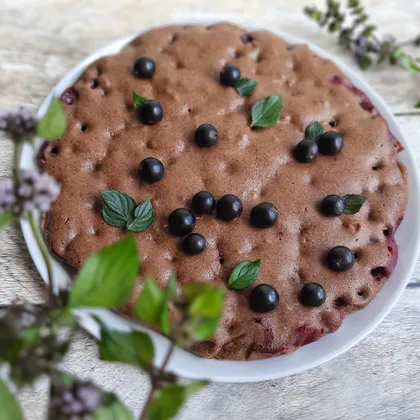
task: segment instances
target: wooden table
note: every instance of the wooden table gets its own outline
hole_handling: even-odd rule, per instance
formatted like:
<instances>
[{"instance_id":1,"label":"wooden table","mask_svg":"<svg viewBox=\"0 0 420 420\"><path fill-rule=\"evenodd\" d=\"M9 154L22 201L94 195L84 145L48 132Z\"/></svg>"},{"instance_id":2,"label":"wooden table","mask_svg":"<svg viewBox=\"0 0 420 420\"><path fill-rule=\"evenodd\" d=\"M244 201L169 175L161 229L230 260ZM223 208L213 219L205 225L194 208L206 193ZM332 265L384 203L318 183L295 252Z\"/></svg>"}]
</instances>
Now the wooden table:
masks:
<instances>
[{"instance_id":1,"label":"wooden table","mask_svg":"<svg viewBox=\"0 0 420 420\"><path fill-rule=\"evenodd\" d=\"M90 52L114 39L149 25L174 21L183 21L195 17L234 20L280 29L309 39L335 54L354 67L352 60L341 51L332 37L320 30L301 13L302 8L312 0L217 0L202 2L195 0L154 1L142 0L1 0L0 8L0 108L16 102L38 107L57 80ZM188 402L179 419L190 420L204 417L208 420L224 419L357 420L420 420L420 265L418 265L403 296L384 322L370 335L347 353L315 369L293 377L255 384L212 384ZM106 364L97 360L95 343L87 337L79 336L65 363L65 368L83 377L89 377L106 388L115 391L135 413L139 411L147 390L146 376L129 367ZM45 290L27 251L22 235L17 226L9 226L0 236L0 304L8 303L17 296L40 302L45 298ZM420 77L413 77L401 70L383 68L367 72L364 76L385 99L397 117L420 163L420 111L413 106L420 97ZM369 0L369 11L384 33L394 33L400 40L419 35L420 2L408 0ZM21 401L28 419L41 420L45 411L46 380L40 380L34 390L21 393ZM12 148L3 137L0 141L0 178L9 174ZM323 0L314 3L323 4Z\"/></svg>"}]
</instances>

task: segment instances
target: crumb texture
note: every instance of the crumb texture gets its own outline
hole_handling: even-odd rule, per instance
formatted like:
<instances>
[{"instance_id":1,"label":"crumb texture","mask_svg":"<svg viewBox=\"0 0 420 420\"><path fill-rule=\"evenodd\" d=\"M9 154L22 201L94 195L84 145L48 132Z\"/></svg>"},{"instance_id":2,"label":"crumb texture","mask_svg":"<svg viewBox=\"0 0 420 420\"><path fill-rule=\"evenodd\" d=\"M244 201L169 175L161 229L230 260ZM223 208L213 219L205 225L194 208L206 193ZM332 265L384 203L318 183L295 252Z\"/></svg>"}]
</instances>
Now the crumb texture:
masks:
<instances>
[{"instance_id":1,"label":"crumb texture","mask_svg":"<svg viewBox=\"0 0 420 420\"><path fill-rule=\"evenodd\" d=\"M227 291L224 315L218 331L212 340L194 346L193 351L203 356L224 359L252 360L288 353L337 329L345 315L365 307L376 295L395 267L398 249L393 238L407 204L406 170L396 157L397 144L384 120L359 92L340 82L346 79L334 64L315 55L305 45L291 46L268 31L253 32L249 37L244 29L230 24L219 24L211 26L176 26L153 30L138 37L118 55L101 58L91 65L65 94L63 101L68 118L68 132L42 150L44 169L62 184L62 193L46 219L44 229L52 251L76 271L91 253L122 238L125 230L107 225L102 219L100 190L115 189L129 194L138 202L151 198L157 217L152 229L136 234L142 266L132 303L142 288L142 274L151 274L163 285L176 270L180 287L189 281L205 281L225 286L232 269L244 260L263 259L257 283L269 283L279 291L280 303L277 309L267 314L252 313L248 304L249 291ZM208 190L216 196L235 194L241 198L245 211L236 222L224 222L210 215L199 218L195 231L207 238L207 248L201 255L192 257L182 251L181 241L167 233L167 217L177 207L191 207L191 197L200 190ZM338 130L345 139L344 149L336 156L318 156L311 164L298 163L293 156L293 148L303 138L305 127L318 120L326 130ZM319 212L319 202L328 194L362 194L369 198L358 214L329 218ZM269 95L282 95L284 107L280 120L271 128L250 129L251 105ZM236 64L243 75L259 82L251 97L242 97L232 88L222 86L217 77L224 64ZM136 116L132 103L132 91L162 103L164 119L154 126L143 125ZM326 267L325 257L327 250L338 245L346 246L358 254L353 269L337 274ZM279 212L278 222L271 229L259 230L249 224L249 214L253 207L263 201L273 202ZM146 157L157 157L165 165L165 178L154 184L145 184L138 178L137 165ZM303 307L298 297L303 284L318 281L327 291L327 301L318 308ZM194 144L194 129L204 123L215 125L219 134L218 145L205 150ZM132 66L136 58L146 55L156 61L156 73L149 81L132 76ZM130 304L123 311L130 314Z\"/></svg>"}]
</instances>

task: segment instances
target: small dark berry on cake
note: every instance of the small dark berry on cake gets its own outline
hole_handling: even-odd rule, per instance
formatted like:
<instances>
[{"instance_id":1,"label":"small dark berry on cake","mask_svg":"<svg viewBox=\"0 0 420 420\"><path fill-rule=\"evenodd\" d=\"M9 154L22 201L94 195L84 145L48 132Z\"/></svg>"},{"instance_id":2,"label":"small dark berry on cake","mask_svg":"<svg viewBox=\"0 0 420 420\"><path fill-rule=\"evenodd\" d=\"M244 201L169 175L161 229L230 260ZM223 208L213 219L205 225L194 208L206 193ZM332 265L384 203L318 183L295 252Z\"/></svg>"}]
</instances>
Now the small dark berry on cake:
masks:
<instances>
[{"instance_id":1,"label":"small dark berry on cake","mask_svg":"<svg viewBox=\"0 0 420 420\"><path fill-rule=\"evenodd\" d=\"M254 36L248 33L244 33L246 34L242 34L240 38L243 43L252 43L254 40Z\"/></svg>"},{"instance_id":2,"label":"small dark berry on cake","mask_svg":"<svg viewBox=\"0 0 420 420\"><path fill-rule=\"evenodd\" d=\"M164 166L161 161L153 157L149 157L142 160L139 165L138 170L141 179L148 183L154 183L160 181L164 176Z\"/></svg>"},{"instance_id":3,"label":"small dark berry on cake","mask_svg":"<svg viewBox=\"0 0 420 420\"><path fill-rule=\"evenodd\" d=\"M213 126L209 124L202 124L196 129L194 137L195 138L195 142L198 146L203 147L210 147L216 144L218 139L218 133L217 129Z\"/></svg>"},{"instance_id":4,"label":"small dark berry on cake","mask_svg":"<svg viewBox=\"0 0 420 420\"><path fill-rule=\"evenodd\" d=\"M145 56L139 58L134 62L133 69L133 74L137 77L143 79L149 79L154 75L155 71L155 64L154 60L149 57Z\"/></svg>"},{"instance_id":5,"label":"small dark berry on cake","mask_svg":"<svg viewBox=\"0 0 420 420\"><path fill-rule=\"evenodd\" d=\"M241 77L241 73L239 68L237 66L233 65L225 65L220 73L220 81L222 85L227 86L233 86L239 81Z\"/></svg>"},{"instance_id":6,"label":"small dark berry on cake","mask_svg":"<svg viewBox=\"0 0 420 420\"><path fill-rule=\"evenodd\" d=\"M315 307L321 306L326 300L326 293L324 288L320 284L316 283L306 283L302 288L300 295L300 301L304 306Z\"/></svg>"},{"instance_id":7,"label":"small dark berry on cake","mask_svg":"<svg viewBox=\"0 0 420 420\"><path fill-rule=\"evenodd\" d=\"M196 225L196 217L193 212L187 209L183 208L178 208L173 211L169 216L168 221L168 225L169 231L172 235L177 236L184 236L192 232Z\"/></svg>"},{"instance_id":8,"label":"small dark berry on cake","mask_svg":"<svg viewBox=\"0 0 420 420\"><path fill-rule=\"evenodd\" d=\"M200 191L193 196L192 203L192 207L194 211L197 215L207 214L211 214L214 210L216 206L216 200L214 196L210 192L206 191Z\"/></svg>"},{"instance_id":9,"label":"small dark berry on cake","mask_svg":"<svg viewBox=\"0 0 420 420\"><path fill-rule=\"evenodd\" d=\"M152 100L148 100L137 110L140 121L144 124L149 125L153 125L157 123L163 119L163 110L159 102Z\"/></svg>"},{"instance_id":10,"label":"small dark berry on cake","mask_svg":"<svg viewBox=\"0 0 420 420\"><path fill-rule=\"evenodd\" d=\"M94 79L92 80L90 85L91 89L96 89L99 85L99 81L96 79Z\"/></svg>"},{"instance_id":11,"label":"small dark berry on cake","mask_svg":"<svg viewBox=\"0 0 420 420\"><path fill-rule=\"evenodd\" d=\"M345 206L344 201L340 196L336 195L328 195L322 200L321 205L321 211L324 215L331 216L338 216L342 214Z\"/></svg>"},{"instance_id":12,"label":"small dark berry on cake","mask_svg":"<svg viewBox=\"0 0 420 420\"><path fill-rule=\"evenodd\" d=\"M279 295L276 289L272 286L268 284L260 284L253 289L250 295L250 305L251 309L255 312L263 313L272 311L278 307L279 303Z\"/></svg>"},{"instance_id":13,"label":"small dark berry on cake","mask_svg":"<svg viewBox=\"0 0 420 420\"><path fill-rule=\"evenodd\" d=\"M232 221L240 217L242 213L243 207L241 200L236 196L232 194L228 194L223 196L217 201L216 210L218 218L227 221Z\"/></svg>"},{"instance_id":14,"label":"small dark berry on cake","mask_svg":"<svg viewBox=\"0 0 420 420\"><path fill-rule=\"evenodd\" d=\"M295 149L295 158L300 162L305 163L310 162L315 159L319 152L318 146L316 142L312 140L306 139L304 140L303 140L299 143L298 144Z\"/></svg>"},{"instance_id":15,"label":"small dark berry on cake","mask_svg":"<svg viewBox=\"0 0 420 420\"><path fill-rule=\"evenodd\" d=\"M75 88L73 87L69 87L63 92L60 98L61 101L69 105L70 105L78 98L78 94Z\"/></svg>"},{"instance_id":16,"label":"small dark berry on cake","mask_svg":"<svg viewBox=\"0 0 420 420\"><path fill-rule=\"evenodd\" d=\"M204 251L206 247L206 239L200 234L196 233L192 233L185 237L185 238L183 242L183 249L186 254L191 255L198 255Z\"/></svg>"},{"instance_id":17,"label":"small dark berry on cake","mask_svg":"<svg viewBox=\"0 0 420 420\"><path fill-rule=\"evenodd\" d=\"M258 228L268 228L273 226L277 222L278 218L278 211L276 207L271 203L267 202L263 202L254 207L251 212L250 217L250 221L252 225Z\"/></svg>"},{"instance_id":18,"label":"small dark berry on cake","mask_svg":"<svg viewBox=\"0 0 420 420\"><path fill-rule=\"evenodd\" d=\"M354 254L350 249L344 246L337 246L329 250L327 257L327 264L330 269L337 272L343 272L348 270L352 268L354 264L355 259Z\"/></svg>"},{"instance_id":19,"label":"small dark berry on cake","mask_svg":"<svg viewBox=\"0 0 420 420\"><path fill-rule=\"evenodd\" d=\"M335 155L339 153L343 148L344 144L344 140L342 136L338 132L334 131L326 131L318 140L319 152L325 155Z\"/></svg>"}]
</instances>

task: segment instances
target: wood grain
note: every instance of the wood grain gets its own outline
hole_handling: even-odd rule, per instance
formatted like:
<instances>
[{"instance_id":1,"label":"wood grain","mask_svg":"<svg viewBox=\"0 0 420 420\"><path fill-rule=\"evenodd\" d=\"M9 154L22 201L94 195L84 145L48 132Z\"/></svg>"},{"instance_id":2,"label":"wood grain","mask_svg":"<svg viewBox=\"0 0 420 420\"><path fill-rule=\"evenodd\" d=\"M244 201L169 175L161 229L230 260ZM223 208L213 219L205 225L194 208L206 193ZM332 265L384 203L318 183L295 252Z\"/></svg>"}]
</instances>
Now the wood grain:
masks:
<instances>
[{"instance_id":1,"label":"wood grain","mask_svg":"<svg viewBox=\"0 0 420 420\"><path fill-rule=\"evenodd\" d=\"M320 30L300 12L307 3L325 4L323 0L310 1L300 0L242 0L202 2L195 0L175 0L171 2L153 2L146 0L89 0L2 0L0 7L0 107L15 103L23 103L38 107L53 85L74 65L93 50L114 39L149 25L197 18L234 20L282 30L308 39L335 54L354 67L353 60L342 52L332 37ZM208 420L229 419L337 420L345 418L349 420L418 420L420 416L420 388L417 381L420 376L420 331L418 325L420 318L420 263L418 263L410 283L401 299L383 323L364 340L348 352L320 367L293 377L256 384L213 384L189 401L178 418L192 420L205 416ZM132 410L139 411L147 391L147 377L128 366L106 364L97 360L95 343L89 338L80 334L64 364L65 368L83 377L89 377L103 386L118 393ZM0 233L0 304L8 303L18 296L40 303L45 297L45 289L31 260L17 224ZM384 98L396 115L420 164L420 111L412 107L420 97L420 80L397 68L383 68L365 73L364 77ZM400 40L416 36L420 19L420 3L407 0L365 0L382 33L394 33ZM24 392L20 397L27 419L40 420L45 412L46 380L40 380L34 390ZM9 174L12 148L5 139L0 138L0 178Z\"/></svg>"}]
</instances>

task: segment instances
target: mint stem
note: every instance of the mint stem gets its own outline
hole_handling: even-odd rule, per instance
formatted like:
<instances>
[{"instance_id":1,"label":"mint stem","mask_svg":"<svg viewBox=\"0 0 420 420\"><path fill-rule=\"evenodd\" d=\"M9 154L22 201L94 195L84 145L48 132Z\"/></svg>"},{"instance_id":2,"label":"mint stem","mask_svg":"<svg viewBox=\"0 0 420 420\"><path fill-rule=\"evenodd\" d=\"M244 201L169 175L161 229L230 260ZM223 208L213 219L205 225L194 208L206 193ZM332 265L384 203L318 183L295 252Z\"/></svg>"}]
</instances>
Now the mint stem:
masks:
<instances>
[{"instance_id":1,"label":"mint stem","mask_svg":"<svg viewBox=\"0 0 420 420\"><path fill-rule=\"evenodd\" d=\"M166 368L175 349L175 345L172 340L170 346L164 360L162 364L158 370L156 374L152 374L151 388L149 392L148 396L139 417L139 420L148 420L148 412L152 403L154 396L156 392L160 387L159 383L160 383L159 379Z\"/></svg>"},{"instance_id":2,"label":"mint stem","mask_svg":"<svg viewBox=\"0 0 420 420\"><path fill-rule=\"evenodd\" d=\"M27 215L30 226L39 247L45 263L47 269L47 273L49 289L49 295L52 306L59 306L60 303L54 291L55 287L50 256L49 252L38 225L35 220L34 215L32 211L28 211Z\"/></svg>"}]
</instances>

